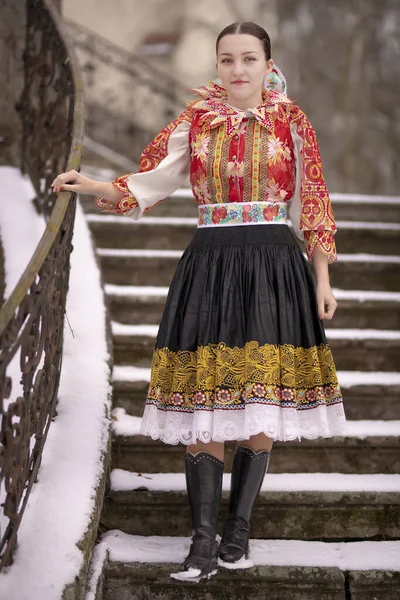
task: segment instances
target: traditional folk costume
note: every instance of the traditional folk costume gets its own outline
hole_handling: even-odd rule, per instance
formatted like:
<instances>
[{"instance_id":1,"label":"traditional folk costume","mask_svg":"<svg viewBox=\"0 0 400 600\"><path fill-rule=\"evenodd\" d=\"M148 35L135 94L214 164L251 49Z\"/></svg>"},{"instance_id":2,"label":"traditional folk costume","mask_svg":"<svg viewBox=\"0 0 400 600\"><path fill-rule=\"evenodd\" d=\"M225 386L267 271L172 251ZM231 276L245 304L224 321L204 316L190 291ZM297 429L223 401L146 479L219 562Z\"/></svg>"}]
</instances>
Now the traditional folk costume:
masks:
<instances>
[{"instance_id":1,"label":"traditional folk costume","mask_svg":"<svg viewBox=\"0 0 400 600\"><path fill-rule=\"evenodd\" d=\"M216 83L193 91L201 98L189 104L182 114L155 137L142 154L139 173L118 176L112 183L126 194L116 205L96 197L97 206L138 219L190 179L199 214L197 231L180 260L171 283L154 350L148 394L140 432L169 444L235 440L244 440L261 432L276 440L312 439L344 434L346 424L342 396L331 351L319 315L310 267L288 224L289 216L296 236L302 240L309 260L317 248L327 255L329 264L336 260L334 215L321 167L321 160L315 133L306 115L283 93L277 91L276 69L259 106L242 111L227 104L227 91ZM248 527L251 509L268 465L269 453L257 456L242 447L235 456L229 514L236 528L236 539L227 525L224 530L225 558L233 563L235 544L248 554ZM190 469L204 468L203 477L209 481L214 468L215 487L207 501L218 511L223 464L204 453L185 456L189 498L195 530L202 525L196 522L196 504L205 488L199 474L190 476ZM256 478L244 514L239 482ZM211 566L202 567L197 544L197 566L201 573L210 573ZM209 544L216 526L215 513L208 524L210 531ZM237 518L246 531L241 543ZM215 568L216 547L211 550ZM190 559L184 567L190 570Z\"/></svg>"}]
</instances>

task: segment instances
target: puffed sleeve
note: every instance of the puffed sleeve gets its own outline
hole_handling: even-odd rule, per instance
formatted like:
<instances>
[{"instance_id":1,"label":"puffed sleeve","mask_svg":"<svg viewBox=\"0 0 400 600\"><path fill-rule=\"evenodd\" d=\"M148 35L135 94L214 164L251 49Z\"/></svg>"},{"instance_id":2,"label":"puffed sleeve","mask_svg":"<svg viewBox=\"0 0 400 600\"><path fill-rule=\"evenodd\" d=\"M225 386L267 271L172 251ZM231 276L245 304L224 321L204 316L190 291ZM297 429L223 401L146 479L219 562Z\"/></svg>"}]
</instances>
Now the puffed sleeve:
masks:
<instances>
[{"instance_id":1,"label":"puffed sleeve","mask_svg":"<svg viewBox=\"0 0 400 600\"><path fill-rule=\"evenodd\" d=\"M189 175L190 163L189 133L193 112L190 105L179 117L163 129L142 152L138 173L125 174L116 178L111 182L120 190L126 194L116 204L111 201L96 196L94 200L95 204L104 211L122 214L136 220L181 186Z\"/></svg>"},{"instance_id":2,"label":"puffed sleeve","mask_svg":"<svg viewBox=\"0 0 400 600\"><path fill-rule=\"evenodd\" d=\"M294 231L299 239L304 240L307 257L311 261L317 247L328 257L328 262L332 263L337 260L335 240L336 226L332 207L326 184L323 176L320 152L315 132L309 120L299 107L293 104L290 107L290 128L293 141L296 170L296 178L294 195L289 204L289 214Z\"/></svg>"}]
</instances>

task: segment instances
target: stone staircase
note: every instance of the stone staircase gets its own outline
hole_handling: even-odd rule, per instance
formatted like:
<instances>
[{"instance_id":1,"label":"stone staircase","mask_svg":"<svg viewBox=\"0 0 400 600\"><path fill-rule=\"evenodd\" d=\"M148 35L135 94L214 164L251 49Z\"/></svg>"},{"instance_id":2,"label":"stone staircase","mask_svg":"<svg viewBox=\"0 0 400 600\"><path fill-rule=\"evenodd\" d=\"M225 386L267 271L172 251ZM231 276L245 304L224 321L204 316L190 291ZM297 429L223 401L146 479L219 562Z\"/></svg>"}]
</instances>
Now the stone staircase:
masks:
<instances>
[{"instance_id":1,"label":"stone staircase","mask_svg":"<svg viewBox=\"0 0 400 600\"><path fill-rule=\"evenodd\" d=\"M220 570L217 576L202 585L178 583L168 576L187 553L191 534L183 471L184 446L169 446L137 435L149 380L151 355L170 280L183 249L189 242L197 224L197 208L189 190L180 190L138 222L97 212L90 198L83 200L102 268L111 316L114 351L113 396L114 408L112 470L102 518L103 537L108 553L96 600L198 599L267 600L392 600L400 598L400 251L400 199L331 195L338 227L337 242L339 261L330 267L332 286L339 305L333 321L324 323L343 390L349 428L348 437L275 443L270 466L254 512L252 528L252 559L256 566L246 572ZM222 513L226 512L233 444L227 444Z\"/></svg>"}]
</instances>

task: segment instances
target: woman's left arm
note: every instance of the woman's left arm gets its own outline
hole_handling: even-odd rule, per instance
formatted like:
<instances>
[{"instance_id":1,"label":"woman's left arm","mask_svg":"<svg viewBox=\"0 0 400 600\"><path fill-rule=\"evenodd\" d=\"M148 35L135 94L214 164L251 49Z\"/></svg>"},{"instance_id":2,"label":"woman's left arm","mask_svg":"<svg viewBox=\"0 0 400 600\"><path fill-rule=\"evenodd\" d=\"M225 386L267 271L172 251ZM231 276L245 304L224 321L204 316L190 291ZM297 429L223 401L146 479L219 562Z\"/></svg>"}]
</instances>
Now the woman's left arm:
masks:
<instances>
[{"instance_id":1,"label":"woman's left arm","mask_svg":"<svg viewBox=\"0 0 400 600\"><path fill-rule=\"evenodd\" d=\"M330 285L328 261L328 256L318 248L315 248L312 261L316 278L316 293L318 309L318 315L319 319L332 319L337 307L337 302L334 296Z\"/></svg>"}]
</instances>

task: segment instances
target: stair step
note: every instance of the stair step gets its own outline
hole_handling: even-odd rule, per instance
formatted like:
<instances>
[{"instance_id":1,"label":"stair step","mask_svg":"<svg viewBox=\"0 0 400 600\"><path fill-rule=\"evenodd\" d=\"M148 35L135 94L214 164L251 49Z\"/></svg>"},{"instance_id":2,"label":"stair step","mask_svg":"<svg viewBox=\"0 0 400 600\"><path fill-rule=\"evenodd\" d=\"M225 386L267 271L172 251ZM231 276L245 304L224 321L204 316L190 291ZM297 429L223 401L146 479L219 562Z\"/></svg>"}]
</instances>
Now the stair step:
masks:
<instances>
[{"instance_id":1,"label":"stair step","mask_svg":"<svg viewBox=\"0 0 400 600\"><path fill-rule=\"evenodd\" d=\"M363 330L351 330L348 335L345 330L333 330L326 330L328 341L332 350L337 369L379 371L393 371L398 367L400 352L400 331L370 330L370 336ZM114 359L117 364L122 365L150 366L158 329L157 325L147 325L132 326L113 322L113 339ZM337 333L342 331L342 337Z\"/></svg>"},{"instance_id":2,"label":"stair step","mask_svg":"<svg viewBox=\"0 0 400 600\"><path fill-rule=\"evenodd\" d=\"M400 421L348 421L348 436L313 440L302 439L302 441L275 442L269 469L271 473L292 472L325 473L340 472L348 474L364 473L369 474L396 474L400 472ZM112 467L140 472L145 471L154 473L163 472L181 472L185 447L181 445L169 445L138 434L142 418L129 415L121 408L113 409L113 440ZM233 454L236 442L227 442L225 446L225 467L227 471L231 470Z\"/></svg>"},{"instance_id":3,"label":"stair step","mask_svg":"<svg viewBox=\"0 0 400 600\"><path fill-rule=\"evenodd\" d=\"M317 473L303 474L294 473L282 474L271 474L267 473L253 513L252 535L257 538L319 540L323 541L388 540L400 539L400 508L399 503L400 475L348 475L340 473L326 474ZM190 535L191 529L185 484L185 473L133 473L117 469L111 472L111 489L106 498L102 518L103 525L108 529L121 529L129 534L154 535ZM230 474L226 473L224 477L221 518L226 514L229 492Z\"/></svg>"},{"instance_id":4,"label":"stair step","mask_svg":"<svg viewBox=\"0 0 400 600\"><path fill-rule=\"evenodd\" d=\"M329 323L329 328L371 328L391 330L400 330L400 293L358 290L346 290L333 288L333 292L338 302L338 307L334 317ZM163 312L168 291L168 286L135 286L106 284L105 289L109 300L111 319L120 323L133 324L155 324L159 323Z\"/></svg>"},{"instance_id":5,"label":"stair step","mask_svg":"<svg viewBox=\"0 0 400 600\"><path fill-rule=\"evenodd\" d=\"M99 214L87 215L87 220L96 242L97 248L132 249L139 248L157 250L168 249L180 250L187 247L196 230L198 221L197 210L193 217L171 216L160 217L156 216L146 216L136 221L123 216L105 215ZM357 221L337 221L337 231L335 238L338 252L347 253L359 252L394 255L398 252L400 223L396 222L372 222L355 220ZM304 249L302 243L295 237L300 246Z\"/></svg>"},{"instance_id":6,"label":"stair step","mask_svg":"<svg viewBox=\"0 0 400 600\"><path fill-rule=\"evenodd\" d=\"M108 283L118 285L127 285L150 286L155 285L166 286L170 284L183 250L141 250L98 249L104 280ZM350 288L356 280L358 289L372 290L400 291L400 256L382 256L371 254L338 254L338 261L331 265L330 272L331 286L341 285L344 289ZM399 239L399 231L396 235Z\"/></svg>"},{"instance_id":7,"label":"stair step","mask_svg":"<svg viewBox=\"0 0 400 600\"><path fill-rule=\"evenodd\" d=\"M340 543L306 542L295 540L250 540L251 556L254 566L244 574L239 570L229 570L220 568L216 576L198 586L190 583L177 582L169 576L178 570L189 550L190 539L181 537L133 536L117 530L105 532L101 542L109 553L109 560L105 566L105 581L103 591L103 600L149 600L156 597L165 600L245 600L284 600L345 600L350 597L360 600L371 600L375 597L380 600L395 600L400 592L400 574L398 570L398 557L400 550L400 542L344 542Z\"/></svg>"}]
</instances>

